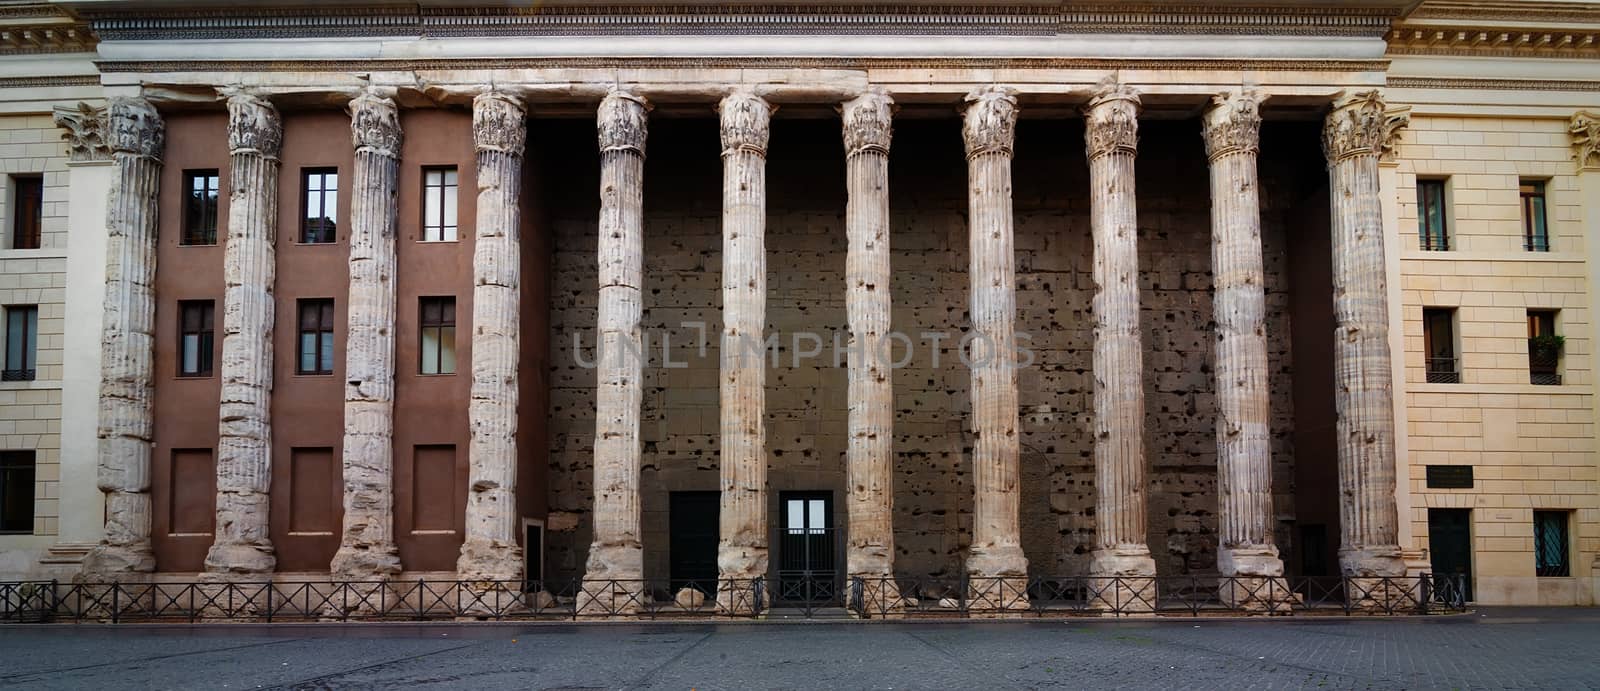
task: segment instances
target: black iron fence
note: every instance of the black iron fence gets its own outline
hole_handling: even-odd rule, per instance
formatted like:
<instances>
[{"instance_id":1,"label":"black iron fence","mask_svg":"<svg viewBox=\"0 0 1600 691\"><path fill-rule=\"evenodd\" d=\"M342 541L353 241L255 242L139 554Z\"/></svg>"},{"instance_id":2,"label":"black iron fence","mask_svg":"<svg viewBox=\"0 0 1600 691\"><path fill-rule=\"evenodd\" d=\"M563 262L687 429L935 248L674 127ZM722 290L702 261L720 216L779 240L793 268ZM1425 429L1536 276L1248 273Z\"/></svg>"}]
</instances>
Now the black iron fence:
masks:
<instances>
[{"instance_id":1,"label":"black iron fence","mask_svg":"<svg viewBox=\"0 0 1600 691\"><path fill-rule=\"evenodd\" d=\"M909 618L1266 615L1405 615L1465 612L1463 575L1425 575L1387 578L1234 578L1213 576L972 578L940 579L850 577L840 593L833 577L815 587L837 595L786 604L779 598L780 579L744 579L682 584L674 591L665 580L622 580L549 582L499 581L355 581L68 583L41 581L0 583L0 622L195 622L209 620L268 622L294 621L573 620L613 618L662 619L851 616L862 618Z\"/></svg>"}]
</instances>

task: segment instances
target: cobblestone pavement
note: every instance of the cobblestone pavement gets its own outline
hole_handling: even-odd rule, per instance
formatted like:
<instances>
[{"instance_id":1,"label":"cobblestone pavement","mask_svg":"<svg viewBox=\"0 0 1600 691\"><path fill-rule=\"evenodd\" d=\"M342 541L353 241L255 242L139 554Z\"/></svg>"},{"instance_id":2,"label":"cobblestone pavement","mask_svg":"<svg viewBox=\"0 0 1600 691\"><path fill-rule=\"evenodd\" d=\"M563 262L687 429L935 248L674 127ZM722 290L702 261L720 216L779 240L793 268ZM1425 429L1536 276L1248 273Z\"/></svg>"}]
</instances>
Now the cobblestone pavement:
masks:
<instances>
[{"instance_id":1,"label":"cobblestone pavement","mask_svg":"<svg viewBox=\"0 0 1600 691\"><path fill-rule=\"evenodd\" d=\"M1335 619L974 622L890 624L808 623L593 625L170 625L120 626L56 625L0 627L0 687L35 689L360 689L379 688L564 689L952 688L999 689L1048 688L1600 688L1600 609L1494 609L1463 616L1420 619Z\"/></svg>"}]
</instances>

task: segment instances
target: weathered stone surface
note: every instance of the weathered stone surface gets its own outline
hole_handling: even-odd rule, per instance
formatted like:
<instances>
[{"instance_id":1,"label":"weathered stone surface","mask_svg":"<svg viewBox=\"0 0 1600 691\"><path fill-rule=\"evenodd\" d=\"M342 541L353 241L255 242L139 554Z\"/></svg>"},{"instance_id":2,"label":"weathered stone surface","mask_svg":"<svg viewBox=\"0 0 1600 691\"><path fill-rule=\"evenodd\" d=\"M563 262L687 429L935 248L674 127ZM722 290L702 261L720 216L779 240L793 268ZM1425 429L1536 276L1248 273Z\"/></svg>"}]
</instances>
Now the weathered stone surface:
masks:
<instances>
[{"instance_id":1,"label":"weathered stone surface","mask_svg":"<svg viewBox=\"0 0 1600 691\"><path fill-rule=\"evenodd\" d=\"M721 418L721 502L718 559L719 583L718 608L728 614L744 614L757 605L750 589L751 579L766 577L768 566L767 486L765 404L766 358L763 350L767 292L765 244L766 204L766 153L773 107L751 92L739 91L726 96L719 105L723 167L722 217L723 243L720 414Z\"/></svg>"},{"instance_id":2,"label":"weathered stone surface","mask_svg":"<svg viewBox=\"0 0 1600 691\"><path fill-rule=\"evenodd\" d=\"M594 485L594 539L589 551L584 585L578 600L579 613L630 613L642 603L644 570L641 532L640 473L641 460L640 421L645 353L641 331L643 270L643 172L649 106L643 99L618 90L603 99L596 117L601 160L600 209L598 240L598 337Z\"/></svg>"},{"instance_id":3,"label":"weathered stone surface","mask_svg":"<svg viewBox=\"0 0 1600 691\"><path fill-rule=\"evenodd\" d=\"M1135 90L1108 78L1084 110L1086 125L1086 155L1089 163L1094 295L1092 306L1094 322L1094 451L1096 475L1096 548L1090 562L1091 575L1127 577L1154 576L1156 566L1147 546L1144 371L1140 324L1140 294L1134 160L1137 149L1140 100ZM1118 596L1119 601L1140 603L1145 583L1136 578L1129 582L1130 593Z\"/></svg>"},{"instance_id":4,"label":"weathered stone surface","mask_svg":"<svg viewBox=\"0 0 1600 691\"><path fill-rule=\"evenodd\" d=\"M963 133L968 162L970 311L974 336L970 349L974 488L973 533L966 567L974 593L998 593L1007 589L981 579L1027 579L1027 560L1020 545L1019 420L1015 326L1016 309L1011 166L1017 111L1014 91L998 86L977 90L967 97ZM981 609L1027 603L1024 596L1019 602L999 601L978 605Z\"/></svg>"},{"instance_id":5,"label":"weathered stone surface","mask_svg":"<svg viewBox=\"0 0 1600 691\"><path fill-rule=\"evenodd\" d=\"M1379 92L1369 91L1337 97L1324 125L1323 142L1330 179L1335 332L1334 363L1341 535L1340 558L1342 573L1354 577L1404 576L1405 570L1398 543L1398 518L1395 495L1394 417L1383 234L1378 168L1379 157L1390 148L1405 118L1388 113Z\"/></svg>"},{"instance_id":6,"label":"weathered stone surface","mask_svg":"<svg viewBox=\"0 0 1600 691\"><path fill-rule=\"evenodd\" d=\"M397 200L401 132L396 104L389 98L369 89L350 102L351 132L355 155L351 185L348 317L345 351L345 399L343 453L343 524L341 544L331 563L331 572L349 580L380 578L399 573L401 566L394 538L393 459L395 353Z\"/></svg>"},{"instance_id":7,"label":"weathered stone surface","mask_svg":"<svg viewBox=\"0 0 1600 691\"><path fill-rule=\"evenodd\" d=\"M53 112L53 120L57 126L66 130L62 135L62 139L67 142L70 161L76 162L109 160L112 153L108 143L108 124L106 108L93 106L87 103L80 102L73 107L57 106Z\"/></svg>"},{"instance_id":8,"label":"weathered stone surface","mask_svg":"<svg viewBox=\"0 0 1600 691\"><path fill-rule=\"evenodd\" d=\"M159 113L147 100L131 98L112 98L106 108L106 142L115 168L107 203L107 260L101 350L101 375L98 432L98 487L105 495L104 538L84 559L83 575L92 580L111 580L130 573L154 571L156 565L151 543L150 467L153 445L152 413L155 303L153 292L158 231L157 201L165 128Z\"/></svg>"},{"instance_id":9,"label":"weathered stone surface","mask_svg":"<svg viewBox=\"0 0 1600 691\"><path fill-rule=\"evenodd\" d=\"M474 259L471 368L469 474L465 537L456 569L463 580L513 580L522 574L521 549L517 541L518 515L515 501L520 291L520 208L518 203L526 132L525 113L519 100L505 93L489 89L473 100L473 132L477 149L478 191Z\"/></svg>"},{"instance_id":10,"label":"weathered stone surface","mask_svg":"<svg viewBox=\"0 0 1600 691\"><path fill-rule=\"evenodd\" d=\"M850 335L847 473L845 489L848 517L846 558L848 575L872 579L892 576L894 551L893 519L893 352L888 336L891 328L891 249L888 180L888 155L892 137L893 100L883 90L872 90L844 104L842 111L843 136L847 158L846 259L846 310ZM893 587L893 581L872 581L869 587ZM891 593L883 600L895 601Z\"/></svg>"},{"instance_id":11,"label":"weathered stone surface","mask_svg":"<svg viewBox=\"0 0 1600 691\"><path fill-rule=\"evenodd\" d=\"M704 593L695 588L690 588L686 587L677 591L674 598L674 603L679 607L685 609L697 609L703 607L706 601L706 597Z\"/></svg>"},{"instance_id":12,"label":"weathered stone surface","mask_svg":"<svg viewBox=\"0 0 1600 691\"><path fill-rule=\"evenodd\" d=\"M270 398L272 386L275 250L279 164L282 135L281 120L275 106L259 96L236 90L227 95L229 147L232 159L229 209L224 254L223 342L220 368L221 390L217 459L216 538L205 560L206 571L213 574L259 574L274 571L276 562L268 531L271 454Z\"/></svg>"}]
</instances>

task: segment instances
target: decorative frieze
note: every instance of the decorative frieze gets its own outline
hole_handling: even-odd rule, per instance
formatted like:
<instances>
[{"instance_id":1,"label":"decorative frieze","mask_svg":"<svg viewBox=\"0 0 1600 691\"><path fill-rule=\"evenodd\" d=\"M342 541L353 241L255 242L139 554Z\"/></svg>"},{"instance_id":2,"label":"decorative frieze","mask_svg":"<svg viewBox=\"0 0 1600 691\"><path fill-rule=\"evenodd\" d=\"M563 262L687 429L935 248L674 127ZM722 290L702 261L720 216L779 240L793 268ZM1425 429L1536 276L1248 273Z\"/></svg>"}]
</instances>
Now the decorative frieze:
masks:
<instances>
[{"instance_id":1,"label":"decorative frieze","mask_svg":"<svg viewBox=\"0 0 1600 691\"><path fill-rule=\"evenodd\" d=\"M105 108L93 106L80 101L76 106L67 107L57 106L54 110L54 123L65 130L61 138L68 143L69 160L75 163L93 161L103 161L111 159L111 152L107 139L107 117Z\"/></svg>"},{"instance_id":2,"label":"decorative frieze","mask_svg":"<svg viewBox=\"0 0 1600 691\"><path fill-rule=\"evenodd\" d=\"M151 461L154 441L153 396L155 299L154 294L158 232L158 192L165 136L163 118L147 100L120 97L110 99L105 110L106 143L115 167L107 200L106 269L100 359L97 484L105 496L103 539L82 561L86 577L115 580L125 574L153 571L156 566L151 539Z\"/></svg>"}]
</instances>

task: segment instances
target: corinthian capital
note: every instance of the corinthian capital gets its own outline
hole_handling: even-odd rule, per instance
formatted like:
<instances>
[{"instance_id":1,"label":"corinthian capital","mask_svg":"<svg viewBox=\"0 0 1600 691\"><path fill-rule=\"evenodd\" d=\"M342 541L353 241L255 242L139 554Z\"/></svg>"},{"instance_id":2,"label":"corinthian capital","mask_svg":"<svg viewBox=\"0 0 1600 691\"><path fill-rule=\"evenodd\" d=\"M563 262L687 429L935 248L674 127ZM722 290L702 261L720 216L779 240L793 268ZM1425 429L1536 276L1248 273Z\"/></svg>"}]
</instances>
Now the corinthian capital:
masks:
<instances>
[{"instance_id":1,"label":"corinthian capital","mask_svg":"<svg viewBox=\"0 0 1600 691\"><path fill-rule=\"evenodd\" d=\"M67 141L70 160L74 162L101 160L109 160L110 152L105 140L106 114L104 107L95 107L81 101L74 107L65 107L59 106L55 108L53 120L57 126L66 130L62 135L62 139Z\"/></svg>"},{"instance_id":2,"label":"corinthian capital","mask_svg":"<svg viewBox=\"0 0 1600 691\"><path fill-rule=\"evenodd\" d=\"M133 97L117 97L109 100L106 109L106 145L112 153L122 153L160 159L164 146L164 122L155 107L145 99Z\"/></svg>"},{"instance_id":3,"label":"corinthian capital","mask_svg":"<svg viewBox=\"0 0 1600 691\"><path fill-rule=\"evenodd\" d=\"M1579 111L1570 119L1569 132L1574 150L1574 156L1580 169L1600 168L1600 114L1587 111Z\"/></svg>"},{"instance_id":4,"label":"corinthian capital","mask_svg":"<svg viewBox=\"0 0 1600 691\"><path fill-rule=\"evenodd\" d=\"M1210 106L1202 118L1205 147L1208 158L1213 160L1221 156L1232 153L1256 154L1259 150L1259 133L1261 121L1259 106L1264 98L1254 89L1246 89L1239 92L1225 92L1215 95Z\"/></svg>"},{"instance_id":5,"label":"corinthian capital","mask_svg":"<svg viewBox=\"0 0 1600 691\"><path fill-rule=\"evenodd\" d=\"M281 152L282 136L281 118L275 107L265 99L240 89L232 89L225 92L229 117L229 147L231 153L255 153L267 158L276 159Z\"/></svg>"},{"instance_id":6,"label":"corinthian capital","mask_svg":"<svg viewBox=\"0 0 1600 691\"><path fill-rule=\"evenodd\" d=\"M1091 160L1112 153L1136 154L1138 135L1138 116L1141 110L1141 101L1137 91L1130 86L1123 84L1114 77L1109 77L1101 82L1095 94L1082 110L1086 126L1085 136L1087 157Z\"/></svg>"},{"instance_id":7,"label":"corinthian capital","mask_svg":"<svg viewBox=\"0 0 1600 691\"><path fill-rule=\"evenodd\" d=\"M478 152L500 152L516 156L524 155L526 136L525 109L517 98L504 92L491 89L478 94L473 100L473 131L475 147Z\"/></svg>"},{"instance_id":8,"label":"corinthian capital","mask_svg":"<svg viewBox=\"0 0 1600 691\"><path fill-rule=\"evenodd\" d=\"M736 91L723 98L719 105L722 150L724 155L745 149L765 156L770 136L770 116L776 109L763 99L748 91Z\"/></svg>"},{"instance_id":9,"label":"corinthian capital","mask_svg":"<svg viewBox=\"0 0 1600 691\"><path fill-rule=\"evenodd\" d=\"M597 112L597 130L600 151L633 151L644 156L648 131L647 115L651 107L644 98L619 90L612 90L601 102Z\"/></svg>"},{"instance_id":10,"label":"corinthian capital","mask_svg":"<svg viewBox=\"0 0 1600 691\"><path fill-rule=\"evenodd\" d=\"M1013 151L1017 113L1017 100L1011 88L995 85L973 91L964 98L967 104L964 114L963 137L968 158L990 153L1002 153L1009 156Z\"/></svg>"},{"instance_id":11,"label":"corinthian capital","mask_svg":"<svg viewBox=\"0 0 1600 691\"><path fill-rule=\"evenodd\" d=\"M1402 109L1387 109L1380 92L1374 90L1356 93L1342 92L1334 99L1333 108L1325 122L1323 133L1323 150L1329 164L1355 156L1364 155L1384 156L1392 151L1400 128L1409 123L1409 113Z\"/></svg>"},{"instance_id":12,"label":"corinthian capital","mask_svg":"<svg viewBox=\"0 0 1600 691\"><path fill-rule=\"evenodd\" d=\"M859 96L843 104L841 112L844 144L847 156L851 156L870 150L888 154L892 137L892 120L895 107L893 99L881 88L874 87Z\"/></svg>"},{"instance_id":13,"label":"corinthian capital","mask_svg":"<svg viewBox=\"0 0 1600 691\"><path fill-rule=\"evenodd\" d=\"M368 88L349 103L353 147L359 152L364 151L395 159L399 158L403 136L398 117L398 108L393 100Z\"/></svg>"}]
</instances>

